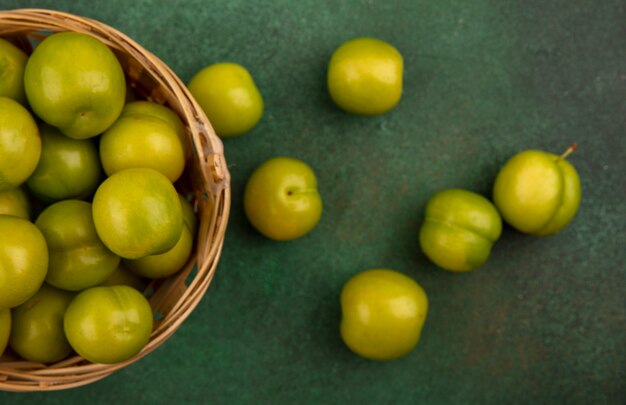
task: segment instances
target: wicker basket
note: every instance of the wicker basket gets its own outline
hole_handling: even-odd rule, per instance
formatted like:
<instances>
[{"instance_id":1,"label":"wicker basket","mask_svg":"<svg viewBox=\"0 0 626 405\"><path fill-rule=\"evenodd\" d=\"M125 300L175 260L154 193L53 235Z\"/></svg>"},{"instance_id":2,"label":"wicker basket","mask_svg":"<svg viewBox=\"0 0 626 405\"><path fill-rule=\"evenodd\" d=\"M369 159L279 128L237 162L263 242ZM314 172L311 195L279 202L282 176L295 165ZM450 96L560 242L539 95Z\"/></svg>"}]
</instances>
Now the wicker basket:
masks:
<instances>
[{"instance_id":1,"label":"wicker basket","mask_svg":"<svg viewBox=\"0 0 626 405\"><path fill-rule=\"evenodd\" d=\"M198 233L189 263L182 271L166 279L153 281L147 288L151 305L156 314L162 315L155 323L149 343L137 356L125 362L114 364L94 364L74 355L55 364L44 364L25 361L7 351L0 359L0 389L11 391L40 391L65 389L80 386L99 380L147 355L154 350L173 334L196 306L204 295L214 275L222 249L230 206L230 179L223 152L223 146L202 110L181 81L163 62L122 33L97 21L65 13L47 10L26 9L0 12L0 36L13 42L29 53L33 45L54 32L69 31L84 33L99 39L113 50L120 61L125 72L130 87L146 99L167 105L179 115L186 127L191 144L191 153L187 157L185 173L176 184L178 191L191 195L199 220Z\"/></svg>"}]
</instances>

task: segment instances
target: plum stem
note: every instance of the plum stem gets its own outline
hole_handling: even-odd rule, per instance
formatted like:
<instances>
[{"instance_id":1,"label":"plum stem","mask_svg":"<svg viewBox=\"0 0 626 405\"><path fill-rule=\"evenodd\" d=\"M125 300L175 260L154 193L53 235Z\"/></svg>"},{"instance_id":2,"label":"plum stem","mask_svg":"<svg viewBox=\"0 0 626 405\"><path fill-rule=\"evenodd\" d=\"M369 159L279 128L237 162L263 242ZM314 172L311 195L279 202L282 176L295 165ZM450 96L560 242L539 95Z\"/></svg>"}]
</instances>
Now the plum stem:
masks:
<instances>
[{"instance_id":1,"label":"plum stem","mask_svg":"<svg viewBox=\"0 0 626 405\"><path fill-rule=\"evenodd\" d=\"M560 156L558 160L563 160L565 159L572 153L577 149L578 145L575 143L574 143L561 155Z\"/></svg>"}]
</instances>

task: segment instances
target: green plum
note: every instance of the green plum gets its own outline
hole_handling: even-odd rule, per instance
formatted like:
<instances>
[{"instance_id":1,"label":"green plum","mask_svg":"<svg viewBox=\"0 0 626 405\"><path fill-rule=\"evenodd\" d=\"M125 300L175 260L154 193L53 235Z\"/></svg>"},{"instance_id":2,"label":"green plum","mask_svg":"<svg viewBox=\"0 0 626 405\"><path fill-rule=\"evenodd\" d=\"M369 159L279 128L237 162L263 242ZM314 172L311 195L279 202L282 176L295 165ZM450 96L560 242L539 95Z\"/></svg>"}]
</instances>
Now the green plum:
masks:
<instances>
[{"instance_id":1,"label":"green plum","mask_svg":"<svg viewBox=\"0 0 626 405\"><path fill-rule=\"evenodd\" d=\"M39 161L41 153L41 139L37 125L29 111L16 101L5 97L0 97L0 192L15 188L25 182L35 169Z\"/></svg>"},{"instance_id":2,"label":"green plum","mask_svg":"<svg viewBox=\"0 0 626 405\"><path fill-rule=\"evenodd\" d=\"M64 330L70 344L79 355L92 362L109 364L125 361L138 354L148 342L153 328L153 314L148 300L134 288L125 285L94 287L85 290L78 294L70 304L65 313L64 320Z\"/></svg>"},{"instance_id":3,"label":"green plum","mask_svg":"<svg viewBox=\"0 0 626 405\"><path fill-rule=\"evenodd\" d=\"M73 291L77 291L100 284L112 274L120 263L120 258L109 250L98 237L93 220L91 203L78 200L63 200L48 207L40 214L35 223L45 237L49 250L49 265L46 280L49 284L62 289Z\"/></svg>"},{"instance_id":4,"label":"green plum","mask_svg":"<svg viewBox=\"0 0 626 405\"><path fill-rule=\"evenodd\" d=\"M382 114L394 108L400 100L402 94L403 80L403 58L399 51L392 45L379 39L362 37L349 40L336 49L329 62L327 76L327 86L332 99L339 107L348 112L360 115L375 115Z\"/></svg>"},{"instance_id":5,"label":"green plum","mask_svg":"<svg viewBox=\"0 0 626 405\"><path fill-rule=\"evenodd\" d=\"M187 157L190 151L190 143L187 137L187 131L180 117L171 109L163 105L154 102L142 100L138 100L127 103L122 110L121 117L135 115L146 116L160 119L170 126L177 134L183 147L185 153L185 157Z\"/></svg>"},{"instance_id":6,"label":"green plum","mask_svg":"<svg viewBox=\"0 0 626 405\"><path fill-rule=\"evenodd\" d=\"M50 125L57 127L67 136L77 139L84 139L96 136L105 131L119 117L125 102L126 82L123 70L113 51L98 39L86 34L74 32L61 32L50 35L37 45L27 62L24 74L24 83L27 99L35 114Z\"/></svg>"},{"instance_id":7,"label":"green plum","mask_svg":"<svg viewBox=\"0 0 626 405\"><path fill-rule=\"evenodd\" d=\"M253 226L262 234L272 239L284 241L299 238L310 232L318 223L322 214L322 201L317 188L317 180L314 172L307 164L297 159L286 157L276 157L265 162L255 170L246 185L244 195L244 207L246 215Z\"/></svg>"},{"instance_id":8,"label":"green plum","mask_svg":"<svg viewBox=\"0 0 626 405\"><path fill-rule=\"evenodd\" d=\"M147 168L132 168L122 170L113 174L100 185L93 198L93 219L99 237L110 250L125 259L137 259L148 255L161 254L173 248L180 239L184 224L181 204L177 191L169 179L158 171Z\"/></svg>"},{"instance_id":9,"label":"green plum","mask_svg":"<svg viewBox=\"0 0 626 405\"><path fill-rule=\"evenodd\" d=\"M12 309L12 317L11 336L9 342L10 347L24 359L37 362L49 363L58 361L66 357L71 352L71 348L65 336L63 325L64 314L68 306L74 297L74 293L56 288L44 283L34 296L24 303L17 307Z\"/></svg>"},{"instance_id":10,"label":"green plum","mask_svg":"<svg viewBox=\"0 0 626 405\"><path fill-rule=\"evenodd\" d=\"M424 289L411 278L399 272L388 269L374 269L361 272L352 277L345 283L340 296L342 314L340 333L345 344L354 352L366 358L374 360L392 360L405 356L415 348L418 343L428 311L428 300Z\"/></svg>"},{"instance_id":11,"label":"green plum","mask_svg":"<svg viewBox=\"0 0 626 405\"><path fill-rule=\"evenodd\" d=\"M537 150L528 150L517 154L508 160L500 170L495 181L493 191L493 199L504 220L513 227L521 232L539 236L545 236L552 235L560 231L570 223L577 213L581 199L581 186L579 176L575 168L565 158L577 147L574 145L560 156Z\"/></svg>"},{"instance_id":12,"label":"green plum","mask_svg":"<svg viewBox=\"0 0 626 405\"><path fill-rule=\"evenodd\" d=\"M36 293L45 279L48 267L48 248L42 232L32 223L28 220L11 215L0 215L0 308L12 308L23 303Z\"/></svg>"},{"instance_id":13,"label":"green plum","mask_svg":"<svg viewBox=\"0 0 626 405\"><path fill-rule=\"evenodd\" d=\"M471 191L459 189L448 189L439 192L430 199L426 207L425 220L421 228L419 236L420 244L423 251L430 260L440 267L446 270L459 272L470 271L482 266L487 260L490 254L492 246L500 237L502 229L502 220L497 210L491 202L484 197Z\"/></svg>"},{"instance_id":14,"label":"green plum","mask_svg":"<svg viewBox=\"0 0 626 405\"><path fill-rule=\"evenodd\" d=\"M42 150L39 162L35 170L26 182L26 184L33 195L43 201L50 202L76 198L81 199L91 197L100 182L102 173L96 145L91 139L73 139L63 135L57 128L44 124L39 126L42 139Z\"/></svg>"},{"instance_id":15,"label":"green plum","mask_svg":"<svg viewBox=\"0 0 626 405\"><path fill-rule=\"evenodd\" d=\"M121 170L129 168L151 168L162 173L174 183L181 175L185 166L185 154L183 145L175 129L164 120L147 115L135 114L121 116L100 138L100 159L105 172L109 176Z\"/></svg>"},{"instance_id":16,"label":"green plum","mask_svg":"<svg viewBox=\"0 0 626 405\"><path fill-rule=\"evenodd\" d=\"M201 70L193 76L188 85L188 89L199 104L217 133L221 137L231 137L240 135L249 131L256 126L262 117L264 106L263 99L252 77L245 67L235 63L216 63Z\"/></svg>"},{"instance_id":17,"label":"green plum","mask_svg":"<svg viewBox=\"0 0 626 405\"><path fill-rule=\"evenodd\" d=\"M11 98L19 102L23 105L26 105L26 98L24 90L23 78L25 66L28 58L27 54L7 40L0 38L0 96Z\"/></svg>"}]
</instances>

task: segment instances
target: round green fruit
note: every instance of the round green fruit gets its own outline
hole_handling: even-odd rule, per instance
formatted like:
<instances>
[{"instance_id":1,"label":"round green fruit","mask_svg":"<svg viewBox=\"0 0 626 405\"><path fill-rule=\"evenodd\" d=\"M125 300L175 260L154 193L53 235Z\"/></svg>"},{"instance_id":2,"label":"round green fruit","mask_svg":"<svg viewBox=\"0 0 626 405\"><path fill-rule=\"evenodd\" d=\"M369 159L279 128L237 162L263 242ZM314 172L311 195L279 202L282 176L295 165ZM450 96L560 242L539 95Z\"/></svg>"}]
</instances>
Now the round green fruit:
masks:
<instances>
[{"instance_id":1,"label":"round green fruit","mask_svg":"<svg viewBox=\"0 0 626 405\"><path fill-rule=\"evenodd\" d=\"M240 135L254 128L262 117L264 105L261 95L251 75L243 66L233 63L217 63L203 69L192 78L188 85L189 90L204 111L216 132L221 137L230 137Z\"/></svg>"},{"instance_id":2,"label":"round green fruit","mask_svg":"<svg viewBox=\"0 0 626 405\"><path fill-rule=\"evenodd\" d=\"M122 111L121 116L146 116L159 119L163 121L171 127L175 131L179 138L185 152L185 157L187 156L190 150L189 140L188 140L185 127L179 116L171 109L163 105L154 102L142 100L126 103Z\"/></svg>"},{"instance_id":3,"label":"round green fruit","mask_svg":"<svg viewBox=\"0 0 626 405\"><path fill-rule=\"evenodd\" d=\"M45 237L49 252L49 263L46 281L55 287L71 291L78 291L100 284L113 273L120 263L120 258L109 250L101 241L98 236L93 222L92 207L90 203L78 200L64 200L51 205L41 212L35 223Z\"/></svg>"},{"instance_id":4,"label":"round green fruit","mask_svg":"<svg viewBox=\"0 0 626 405\"><path fill-rule=\"evenodd\" d=\"M396 48L386 42L373 38L356 38L346 42L336 49L330 60L327 75L327 85L332 99L341 108L351 113L361 115L376 115L384 113L394 108L400 100L402 94L403 70L403 58Z\"/></svg>"},{"instance_id":5,"label":"round green fruit","mask_svg":"<svg viewBox=\"0 0 626 405\"><path fill-rule=\"evenodd\" d=\"M341 337L347 346L358 355L373 360L392 360L405 356L415 348L419 341L428 310L428 301L426 293L420 285L412 279L397 271L386 269L373 269L358 273L347 281L342 290L340 298L342 313L340 328Z\"/></svg>"},{"instance_id":6,"label":"round green fruit","mask_svg":"<svg viewBox=\"0 0 626 405\"><path fill-rule=\"evenodd\" d=\"M93 287L78 294L70 304L66 311L64 319L64 329L68 340L73 349L82 357L92 362L110 364L125 361L138 354L148 342L153 328L153 314L149 303L143 295L133 288L126 286L111 286L109 287Z\"/></svg>"},{"instance_id":7,"label":"round green fruit","mask_svg":"<svg viewBox=\"0 0 626 405\"><path fill-rule=\"evenodd\" d=\"M39 162L35 170L26 182L29 189L39 199L46 202L52 202L76 198L81 199L91 197L98 186L101 179L102 172L96 146L92 140L88 139L83 140L70 138L64 135L56 128L44 124L39 127L42 139L42 150Z\"/></svg>"},{"instance_id":8,"label":"round green fruit","mask_svg":"<svg viewBox=\"0 0 626 405\"><path fill-rule=\"evenodd\" d=\"M34 296L24 303L17 307L12 309L12 322L9 346L23 358L30 361L48 363L55 362L63 359L69 355L71 348L64 333L63 322L65 312L75 294L48 285L44 283Z\"/></svg>"},{"instance_id":9,"label":"round green fruit","mask_svg":"<svg viewBox=\"0 0 626 405\"><path fill-rule=\"evenodd\" d=\"M41 140L37 126L32 116L21 104L11 98L0 97L0 192L15 188L25 182L35 169L39 161L41 153Z\"/></svg>"},{"instance_id":10,"label":"round green fruit","mask_svg":"<svg viewBox=\"0 0 626 405\"><path fill-rule=\"evenodd\" d=\"M483 265L487 260L490 254L492 246L500 237L502 230L502 221L498 212L491 202L482 196L466 190L456 189L448 189L435 194L429 201L426 207L425 220L420 230L419 239L422 250L431 261L445 270L461 272L473 270Z\"/></svg>"},{"instance_id":11,"label":"round green fruit","mask_svg":"<svg viewBox=\"0 0 626 405\"><path fill-rule=\"evenodd\" d=\"M554 234L560 231L570 223L577 213L581 199L581 185L577 171L565 158L575 147L571 147L564 155L560 156L536 150L528 150L517 154L507 161L498 174L494 185L493 194L494 203L507 223L521 232L539 236L546 236Z\"/></svg>"},{"instance_id":12,"label":"round green fruit","mask_svg":"<svg viewBox=\"0 0 626 405\"><path fill-rule=\"evenodd\" d=\"M147 168L134 168L119 171L108 178L98 187L93 199L93 219L99 237L108 248L119 256L126 259L137 259L145 256L163 253L173 248L179 240L184 225L181 204L176 190L168 178L158 171Z\"/></svg>"},{"instance_id":13,"label":"round green fruit","mask_svg":"<svg viewBox=\"0 0 626 405\"><path fill-rule=\"evenodd\" d=\"M46 276L48 265L48 248L44 237L39 229L29 221L18 217L7 215L0 215L0 308L13 308L23 303L36 293L43 283Z\"/></svg>"},{"instance_id":14,"label":"round green fruit","mask_svg":"<svg viewBox=\"0 0 626 405\"><path fill-rule=\"evenodd\" d=\"M276 157L265 162L256 169L247 182L244 193L244 207L246 215L253 226L262 234L272 239L282 241L295 239L303 236L310 232L317 224L321 218L322 212L322 201L317 188L317 179L312 169L305 163L297 159L286 157Z\"/></svg>"},{"instance_id":15,"label":"round green fruit","mask_svg":"<svg viewBox=\"0 0 626 405\"><path fill-rule=\"evenodd\" d=\"M179 137L176 133L174 128L161 119L145 115L134 114L120 117L100 138L100 159L105 172L109 176L124 169L135 168L151 168L164 174L171 182L175 182L183 172L185 165L185 159L184 150Z\"/></svg>"},{"instance_id":16,"label":"round green fruit","mask_svg":"<svg viewBox=\"0 0 626 405\"><path fill-rule=\"evenodd\" d=\"M35 48L26 65L24 77L25 92L31 107L37 116L49 124L58 128L67 136L77 139L91 138L104 132L120 116L125 100L126 85L124 73L120 64L111 49L97 39L86 34L71 32L63 32L51 35L45 39Z\"/></svg>"},{"instance_id":17,"label":"round green fruit","mask_svg":"<svg viewBox=\"0 0 626 405\"><path fill-rule=\"evenodd\" d=\"M15 100L26 106L26 99L23 81L24 71L28 57L23 51L5 39L0 38L0 97L7 97Z\"/></svg>"}]
</instances>

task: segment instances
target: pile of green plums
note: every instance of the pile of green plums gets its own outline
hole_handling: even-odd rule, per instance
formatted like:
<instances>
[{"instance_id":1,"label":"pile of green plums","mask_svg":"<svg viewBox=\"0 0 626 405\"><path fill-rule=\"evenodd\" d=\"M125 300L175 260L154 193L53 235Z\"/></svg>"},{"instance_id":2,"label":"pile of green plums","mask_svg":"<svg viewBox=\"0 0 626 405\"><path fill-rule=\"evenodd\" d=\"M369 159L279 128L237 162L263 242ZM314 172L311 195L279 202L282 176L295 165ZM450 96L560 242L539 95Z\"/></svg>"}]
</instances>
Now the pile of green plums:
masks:
<instances>
[{"instance_id":1,"label":"pile of green plums","mask_svg":"<svg viewBox=\"0 0 626 405\"><path fill-rule=\"evenodd\" d=\"M494 186L492 200L468 190L448 189L436 193L427 204L424 221L419 233L419 241L424 254L441 269L457 272L467 272L478 268L486 263L494 244L502 234L503 220L519 231L536 235L551 235L563 229L573 218L579 206L581 194L580 183L576 169L565 159L571 150L560 156L530 149L515 155L501 169ZM428 311L428 300L424 289L410 277L392 269L377 268L359 272L346 281L340 296L342 315L339 334L353 352L370 359L389 360L404 356L417 345ZM259 165L247 181L244 194L244 210L250 222L260 233L273 240L284 241L300 238L312 231L320 220L323 206L315 173L304 161L279 155ZM374 38L356 38L346 42L336 49L328 63L327 86L332 99L338 107L349 113L366 116L386 113L396 106L402 94L403 58L392 45ZM213 77L217 74L204 72L194 79L192 87L208 114L219 118L217 89L201 95L198 90L211 87L197 87L203 78ZM211 68L216 72L224 72L228 66ZM245 82L252 88L252 81L244 74ZM258 109L254 109L255 124L258 120ZM231 80L219 79L219 83L231 83ZM257 100L251 96L244 99Z\"/></svg>"},{"instance_id":2,"label":"pile of green plums","mask_svg":"<svg viewBox=\"0 0 626 405\"><path fill-rule=\"evenodd\" d=\"M34 362L49 363L61 360L74 351L91 362L110 363L125 361L136 355L148 342L154 326L154 317L148 299L143 293L148 280L167 277L181 270L189 262L196 231L196 216L190 203L174 186L183 173L190 148L183 123L173 110L151 101L127 98L127 83L122 67L112 50L96 38L84 34L65 32L49 35L28 55L7 40L0 39L0 172L0 356L7 345L22 358Z\"/></svg>"},{"instance_id":3,"label":"pile of green plums","mask_svg":"<svg viewBox=\"0 0 626 405\"><path fill-rule=\"evenodd\" d=\"M109 49L89 37L69 33L53 35L39 45L30 59L0 39L0 50L16 75L6 84L0 83L0 267L0 301L0 354L7 343L26 359L48 363L65 357L73 349L91 361L110 363L126 360L136 354L148 340L152 327L152 311L144 296L136 290L142 286L140 277L164 278L184 265L192 246L196 227L193 209L172 185L182 173L189 150L182 124L172 110L146 102L124 103L125 84L122 69ZM572 148L560 156L532 149L515 155L502 167L496 179L491 200L467 189L446 189L434 194L427 204L419 238L422 251L437 267L454 272L469 272L485 264L506 223L524 233L541 236L558 233L574 218L581 200L581 187L577 171L566 159ZM359 272L344 283L340 298L342 313L340 336L352 351L368 359L389 360L405 356L417 345L429 308L426 291L410 277L395 270L379 268ZM323 205L314 171L303 160L276 155L257 167L245 185L243 208L252 226L265 236L278 241L296 240L310 233L321 220ZM398 49L376 38L355 38L339 46L329 59L326 85L333 102L345 112L363 116L380 115L394 109L402 95L404 61ZM237 137L259 124L264 108L263 99L249 71L235 63L216 63L198 72L187 86L222 138ZM22 185L47 206L34 222L28 221L31 209ZM60 170L59 162L69 149L81 162L78 170L67 165ZM96 75L80 75L81 69L100 72ZM90 139L99 136L98 148Z\"/></svg>"}]
</instances>

